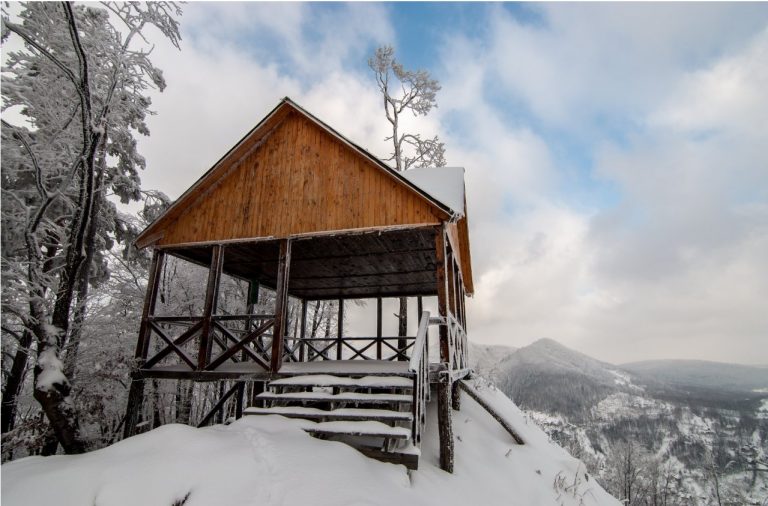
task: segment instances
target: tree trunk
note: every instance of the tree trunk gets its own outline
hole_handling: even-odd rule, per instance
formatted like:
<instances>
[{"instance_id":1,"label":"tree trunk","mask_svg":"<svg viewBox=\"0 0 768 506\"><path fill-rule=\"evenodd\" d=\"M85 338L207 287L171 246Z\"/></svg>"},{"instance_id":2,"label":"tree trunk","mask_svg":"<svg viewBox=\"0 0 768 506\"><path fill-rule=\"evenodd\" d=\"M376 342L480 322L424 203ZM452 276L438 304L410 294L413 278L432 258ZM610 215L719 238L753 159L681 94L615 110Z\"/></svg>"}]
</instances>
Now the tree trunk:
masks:
<instances>
[{"instance_id":1,"label":"tree trunk","mask_svg":"<svg viewBox=\"0 0 768 506\"><path fill-rule=\"evenodd\" d=\"M54 336L45 326L47 313L40 303L36 317L33 311L32 316L36 322L33 329L38 341L37 364L35 368L35 386L34 397L40 404L52 425L61 445L67 453L82 453L86 447L80 438L78 417L70 395L71 387L59 359L59 354L69 332L72 301L82 269L87 269L86 260L87 239L92 220L96 195L96 156L103 139L103 133L92 114L88 62L79 38L79 32L70 3L63 3L74 50L78 57L79 69L79 94L81 98L81 123L83 142L81 153L79 191L67 244L66 260L60 275L51 323L58 333Z\"/></svg>"},{"instance_id":2,"label":"tree trunk","mask_svg":"<svg viewBox=\"0 0 768 506\"><path fill-rule=\"evenodd\" d=\"M79 424L76 411L70 397L71 388L69 383L62 373L60 377L55 376L56 371L44 367L40 364L48 365L52 360L58 360L56 356L57 346L49 341L38 343L37 364L34 369L35 379L34 398L38 401L51 424L58 439L67 454L76 454L85 452L85 446L80 437Z\"/></svg>"},{"instance_id":3,"label":"tree trunk","mask_svg":"<svg viewBox=\"0 0 768 506\"><path fill-rule=\"evenodd\" d=\"M75 374L79 349L86 312L86 306L90 283L90 278L95 251L95 239L98 223L96 218L90 220L86 241L86 252L85 263L78 275L76 305L71 331L64 349L64 373L71 381ZM102 199L101 189L99 189L94 202L94 218L100 212ZM101 168L97 177L97 187L101 188L105 161L102 156L100 164Z\"/></svg>"},{"instance_id":4,"label":"tree trunk","mask_svg":"<svg viewBox=\"0 0 768 506\"><path fill-rule=\"evenodd\" d=\"M86 447L80 437L78 417L70 396L71 388L69 381L63 373L63 365L58 358L59 344L59 336L52 332L60 329L46 325L46 314L42 289L33 287L29 304L30 310L31 330L37 340L37 358L34 370L34 397L41 406L65 452L69 454L83 453ZM29 278L35 281L39 279L34 266L29 266Z\"/></svg>"},{"instance_id":5,"label":"tree trunk","mask_svg":"<svg viewBox=\"0 0 768 506\"><path fill-rule=\"evenodd\" d=\"M29 354L29 347L32 345L33 335L27 328L23 332L17 348L2 396L2 406L0 409L0 417L2 428L1 432L4 434L14 428L17 405L17 399L22 387L25 378Z\"/></svg>"}]
</instances>

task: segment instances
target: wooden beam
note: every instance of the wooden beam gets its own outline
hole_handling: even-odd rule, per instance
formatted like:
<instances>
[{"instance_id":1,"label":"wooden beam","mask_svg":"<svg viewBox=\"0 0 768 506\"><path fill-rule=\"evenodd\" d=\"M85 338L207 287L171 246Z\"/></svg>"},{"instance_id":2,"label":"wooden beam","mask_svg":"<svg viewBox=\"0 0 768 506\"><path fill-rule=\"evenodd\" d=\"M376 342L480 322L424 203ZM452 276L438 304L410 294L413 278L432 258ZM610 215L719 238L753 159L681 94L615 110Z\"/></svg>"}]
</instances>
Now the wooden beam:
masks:
<instances>
[{"instance_id":1,"label":"wooden beam","mask_svg":"<svg viewBox=\"0 0 768 506\"><path fill-rule=\"evenodd\" d=\"M160 276L164 263L165 254L159 250L154 250L149 271L147 291L142 312L142 320L140 326L135 355L136 360L132 374L127 404L123 437L127 438L135 434L141 415L143 407L144 387L144 379L137 371L146 361L149 350L151 328L149 319L154 313L159 285Z\"/></svg>"},{"instance_id":2,"label":"wooden beam","mask_svg":"<svg viewBox=\"0 0 768 506\"><path fill-rule=\"evenodd\" d=\"M301 305L301 311L300 334L300 339L301 337L299 352L299 358L300 362L305 362L305 348L306 348L304 340L306 337L306 328L307 306L307 300L302 298Z\"/></svg>"},{"instance_id":3,"label":"wooden beam","mask_svg":"<svg viewBox=\"0 0 768 506\"><path fill-rule=\"evenodd\" d=\"M447 289L448 299L447 304L449 313L455 316L456 312L455 273L455 257L448 247L448 251L446 255L446 267Z\"/></svg>"},{"instance_id":4,"label":"wooden beam","mask_svg":"<svg viewBox=\"0 0 768 506\"><path fill-rule=\"evenodd\" d=\"M377 341L376 352L377 360L382 360L382 343L381 339L382 335L382 309L383 303L381 297L377 297Z\"/></svg>"},{"instance_id":5,"label":"wooden beam","mask_svg":"<svg viewBox=\"0 0 768 506\"><path fill-rule=\"evenodd\" d=\"M245 382L237 382L238 388L236 395L236 408L235 415L237 419L241 418L243 415L243 409L245 389Z\"/></svg>"},{"instance_id":6,"label":"wooden beam","mask_svg":"<svg viewBox=\"0 0 768 506\"><path fill-rule=\"evenodd\" d=\"M207 283L203 319L197 365L198 370L204 370L210 359L213 340L211 336L212 326L212 317L216 311L219 288L224 257L224 250L222 245L218 244L213 246L212 256Z\"/></svg>"},{"instance_id":7,"label":"wooden beam","mask_svg":"<svg viewBox=\"0 0 768 506\"><path fill-rule=\"evenodd\" d=\"M455 411L460 411L461 407L461 396L460 381L454 381L452 385L451 391L452 409Z\"/></svg>"},{"instance_id":8,"label":"wooden beam","mask_svg":"<svg viewBox=\"0 0 768 506\"><path fill-rule=\"evenodd\" d=\"M344 308L344 299L338 299L338 309L337 332L337 360L342 360L342 354L343 332Z\"/></svg>"},{"instance_id":9,"label":"wooden beam","mask_svg":"<svg viewBox=\"0 0 768 506\"><path fill-rule=\"evenodd\" d=\"M517 444L525 444L523 440L516 431L498 411L490 404L483 399L473 387L463 381L457 381L461 388L484 409L507 431Z\"/></svg>"},{"instance_id":10,"label":"wooden beam","mask_svg":"<svg viewBox=\"0 0 768 506\"><path fill-rule=\"evenodd\" d=\"M146 360L149 348L151 330L149 325L155 309L161 274L164 264L165 253L159 250L155 250L153 254L149 274L148 284L142 314L142 319L138 339L135 357L139 366Z\"/></svg>"},{"instance_id":11,"label":"wooden beam","mask_svg":"<svg viewBox=\"0 0 768 506\"><path fill-rule=\"evenodd\" d=\"M450 382L441 382L437 384L438 407L438 423L439 435L440 457L440 465L441 469L449 473L453 473L454 463L454 445L452 425L451 396L451 388L452 386Z\"/></svg>"},{"instance_id":12,"label":"wooden beam","mask_svg":"<svg viewBox=\"0 0 768 506\"><path fill-rule=\"evenodd\" d=\"M447 321L447 297L446 258L445 233L443 227L437 227L435 235L436 267L437 273L437 291L438 315ZM450 353L448 339L448 329L446 325L439 325L440 359L442 363L450 363Z\"/></svg>"},{"instance_id":13,"label":"wooden beam","mask_svg":"<svg viewBox=\"0 0 768 506\"><path fill-rule=\"evenodd\" d=\"M287 326L287 321L288 291L291 260L291 241L287 239L280 240L280 248L277 277L276 304L274 329L273 335L271 365L270 369L273 373L278 372L282 364L285 331Z\"/></svg>"},{"instance_id":14,"label":"wooden beam","mask_svg":"<svg viewBox=\"0 0 768 506\"><path fill-rule=\"evenodd\" d=\"M174 345L181 346L194 337L197 332L202 328L203 323L202 321L198 321L191 326L180 335L173 340ZM142 368L150 368L159 363L164 358L174 351L173 346L166 346L142 365Z\"/></svg>"},{"instance_id":15,"label":"wooden beam","mask_svg":"<svg viewBox=\"0 0 768 506\"><path fill-rule=\"evenodd\" d=\"M267 320L251 333L235 343L232 347L229 348L207 365L207 370L214 370L223 364L251 342L262 335L273 326L273 321ZM256 359L253 361L262 366L266 366L266 364ZM275 329L274 334L278 333Z\"/></svg>"}]
</instances>

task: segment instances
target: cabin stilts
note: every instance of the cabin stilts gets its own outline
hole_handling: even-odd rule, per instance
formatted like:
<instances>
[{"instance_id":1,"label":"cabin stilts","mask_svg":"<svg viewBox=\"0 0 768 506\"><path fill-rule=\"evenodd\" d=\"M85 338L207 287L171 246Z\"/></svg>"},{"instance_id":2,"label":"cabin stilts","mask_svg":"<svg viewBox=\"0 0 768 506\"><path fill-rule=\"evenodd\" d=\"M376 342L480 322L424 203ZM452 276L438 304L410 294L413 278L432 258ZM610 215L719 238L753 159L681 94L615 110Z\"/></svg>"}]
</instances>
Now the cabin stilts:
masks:
<instances>
[{"instance_id":1,"label":"cabin stilts","mask_svg":"<svg viewBox=\"0 0 768 506\"><path fill-rule=\"evenodd\" d=\"M199 426L223 421L225 407L234 405L234 417L278 415L302 420L302 429L316 437L344 441L372 457L417 468L424 431L439 431L441 468L452 473L454 452L451 411L461 409L458 382L468 374L465 297L473 292L471 265L462 169L419 169L398 173L286 98L261 122L137 238L137 247L153 249L124 427L125 437L136 434L148 415L144 399L145 381L167 379L218 383L219 398L200 419ZM161 286L180 261L199 269L199 308L168 311ZM383 321L384 299L406 297L417 303L418 325L415 336L385 336ZM350 299L365 300L376 309L375 336L352 336L344 326ZM310 309L332 302L337 306L335 329L321 333L307 322ZM240 283L242 298L234 302L225 297L221 287L231 282ZM438 427L426 427L427 404L437 401ZM425 300L435 304L434 314L424 308Z\"/></svg>"}]
</instances>

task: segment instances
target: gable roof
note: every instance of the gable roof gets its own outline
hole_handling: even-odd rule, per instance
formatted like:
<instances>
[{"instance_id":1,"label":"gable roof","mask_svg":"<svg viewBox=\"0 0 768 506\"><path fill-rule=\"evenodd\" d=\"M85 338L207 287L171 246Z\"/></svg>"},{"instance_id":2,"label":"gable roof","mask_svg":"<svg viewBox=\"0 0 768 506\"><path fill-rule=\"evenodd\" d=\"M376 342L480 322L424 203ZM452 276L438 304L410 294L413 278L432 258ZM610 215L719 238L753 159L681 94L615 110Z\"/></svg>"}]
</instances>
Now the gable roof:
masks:
<instances>
[{"instance_id":1,"label":"gable roof","mask_svg":"<svg viewBox=\"0 0 768 506\"><path fill-rule=\"evenodd\" d=\"M135 240L136 247L143 248L152 244L162 237L162 229L177 219L185 209L191 206L224 176L228 173L228 169L241 158L254 151L283 120L292 111L301 115L367 160L380 170L433 207L447 221L455 221L465 214L463 209L460 211L443 202L416 183L395 170L363 148L348 139L289 98L285 96L273 110L252 129L188 189L159 217L148 226Z\"/></svg>"}]
</instances>

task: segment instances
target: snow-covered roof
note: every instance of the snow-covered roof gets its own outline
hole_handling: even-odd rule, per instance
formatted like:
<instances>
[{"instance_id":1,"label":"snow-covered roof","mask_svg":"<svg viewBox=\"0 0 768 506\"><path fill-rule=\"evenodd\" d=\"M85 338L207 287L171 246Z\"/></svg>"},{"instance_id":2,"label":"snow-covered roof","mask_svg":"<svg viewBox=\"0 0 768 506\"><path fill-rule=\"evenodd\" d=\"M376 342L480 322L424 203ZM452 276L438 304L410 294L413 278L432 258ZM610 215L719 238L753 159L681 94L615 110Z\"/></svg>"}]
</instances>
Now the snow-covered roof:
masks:
<instances>
[{"instance_id":1,"label":"snow-covered roof","mask_svg":"<svg viewBox=\"0 0 768 506\"><path fill-rule=\"evenodd\" d=\"M455 216L465 216L465 200L464 167L422 167L420 168L413 168L403 172L402 175L410 182L434 199L450 208Z\"/></svg>"}]
</instances>

